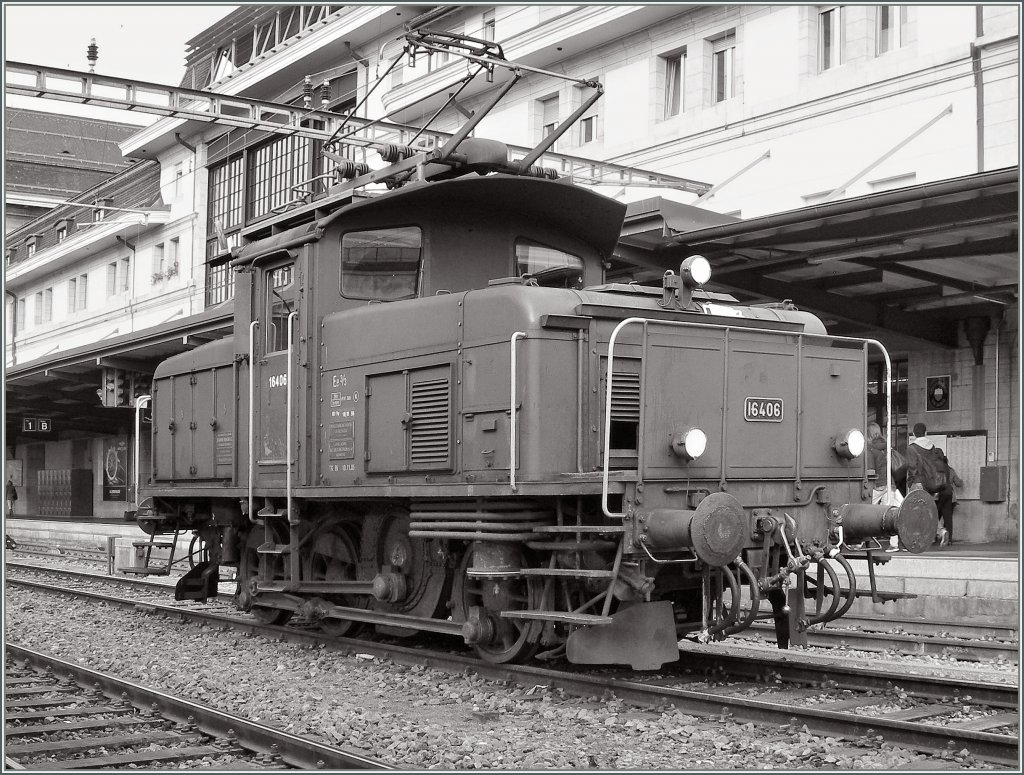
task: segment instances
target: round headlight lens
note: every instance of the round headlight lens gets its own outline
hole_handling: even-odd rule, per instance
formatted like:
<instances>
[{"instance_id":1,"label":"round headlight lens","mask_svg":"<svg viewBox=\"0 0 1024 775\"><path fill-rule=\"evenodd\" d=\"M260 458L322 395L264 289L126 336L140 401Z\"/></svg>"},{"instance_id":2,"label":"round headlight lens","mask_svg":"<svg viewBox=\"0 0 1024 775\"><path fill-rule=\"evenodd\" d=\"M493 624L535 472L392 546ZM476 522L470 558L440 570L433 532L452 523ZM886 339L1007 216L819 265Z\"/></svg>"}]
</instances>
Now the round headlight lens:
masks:
<instances>
[{"instance_id":1,"label":"round headlight lens","mask_svg":"<svg viewBox=\"0 0 1024 775\"><path fill-rule=\"evenodd\" d=\"M707 436L700 428L690 428L684 432L675 436L672 442L672 449L675 454L687 461L695 460L705 452L707 445Z\"/></svg>"},{"instance_id":2,"label":"round headlight lens","mask_svg":"<svg viewBox=\"0 0 1024 775\"><path fill-rule=\"evenodd\" d=\"M684 260L681 267L684 280L693 285L702 286L710 280L711 276L711 267L709 262L705 257L698 255L694 255Z\"/></svg>"},{"instance_id":3,"label":"round headlight lens","mask_svg":"<svg viewBox=\"0 0 1024 775\"><path fill-rule=\"evenodd\" d=\"M844 432L837 434L834 446L838 456L848 459L854 459L863 454L865 447L865 438L863 433L857 429L851 429Z\"/></svg>"}]
</instances>

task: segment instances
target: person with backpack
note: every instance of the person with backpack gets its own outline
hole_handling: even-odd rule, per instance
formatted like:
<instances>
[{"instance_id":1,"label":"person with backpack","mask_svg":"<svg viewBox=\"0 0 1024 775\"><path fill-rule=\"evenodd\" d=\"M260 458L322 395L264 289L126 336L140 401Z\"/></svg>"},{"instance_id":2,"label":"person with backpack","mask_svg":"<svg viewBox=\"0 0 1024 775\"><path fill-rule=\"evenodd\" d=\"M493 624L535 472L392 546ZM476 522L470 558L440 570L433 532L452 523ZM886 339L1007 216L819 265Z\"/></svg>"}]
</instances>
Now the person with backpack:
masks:
<instances>
[{"instance_id":1,"label":"person with backpack","mask_svg":"<svg viewBox=\"0 0 1024 775\"><path fill-rule=\"evenodd\" d=\"M927 436L927 429L924 423L918 422L913 429L914 438L907 448L907 490L922 489L935 496L937 508L942 526L940 533L940 545L953 544L953 527L952 520L954 495L948 460L942 449L936 446Z\"/></svg>"}]
</instances>

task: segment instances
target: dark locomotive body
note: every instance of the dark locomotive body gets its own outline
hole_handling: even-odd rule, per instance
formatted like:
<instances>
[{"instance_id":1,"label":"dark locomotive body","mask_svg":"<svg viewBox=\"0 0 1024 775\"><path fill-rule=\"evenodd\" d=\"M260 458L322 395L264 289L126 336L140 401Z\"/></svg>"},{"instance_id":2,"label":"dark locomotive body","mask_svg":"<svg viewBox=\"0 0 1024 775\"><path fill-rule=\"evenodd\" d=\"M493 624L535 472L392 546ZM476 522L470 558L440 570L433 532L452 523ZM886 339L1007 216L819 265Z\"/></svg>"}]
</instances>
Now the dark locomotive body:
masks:
<instances>
[{"instance_id":1,"label":"dark locomotive body","mask_svg":"<svg viewBox=\"0 0 1024 775\"><path fill-rule=\"evenodd\" d=\"M748 625L768 601L781 634L842 614L856 592L844 542L897 533L915 551L934 533L934 505L912 496L901 510L870 505L871 481L864 456L844 446L865 428L867 343L827 336L817 318L783 305L751 307L699 290L684 272L667 274L664 290L605 283L605 269L619 235L624 206L566 182L501 174L473 174L414 184L375 197L355 198L349 191L278 218L236 254L235 335L164 362L153 379L152 472L139 522L148 533L193 528L206 543L208 558L179 583L180 597L215 595L219 565L239 566L238 605L271 622L299 614L340 635L366 625L395 635L425 630L461 635L487 659L502 662L565 649L570 660L652 667L677 658L676 640L688 633L713 641Z\"/></svg>"}]
</instances>

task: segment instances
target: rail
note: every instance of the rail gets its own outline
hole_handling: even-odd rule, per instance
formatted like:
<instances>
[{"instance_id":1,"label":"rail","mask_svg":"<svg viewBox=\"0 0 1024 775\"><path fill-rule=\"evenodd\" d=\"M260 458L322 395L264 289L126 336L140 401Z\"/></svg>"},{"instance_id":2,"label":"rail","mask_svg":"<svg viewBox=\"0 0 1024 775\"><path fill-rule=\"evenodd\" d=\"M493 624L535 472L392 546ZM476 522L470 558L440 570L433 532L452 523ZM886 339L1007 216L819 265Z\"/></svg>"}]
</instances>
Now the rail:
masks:
<instances>
[{"instance_id":1,"label":"rail","mask_svg":"<svg viewBox=\"0 0 1024 775\"><path fill-rule=\"evenodd\" d=\"M134 439L134 481L135 509L137 514L140 506L139 491L140 480L141 476L140 471L141 447L141 417L143 408L151 402L151 395L141 395L136 400L134 423L135 436Z\"/></svg>"},{"instance_id":2,"label":"rail","mask_svg":"<svg viewBox=\"0 0 1024 775\"><path fill-rule=\"evenodd\" d=\"M254 320L249 324L249 361L248 365L249 373L248 438L248 517L251 522L256 522L256 513L254 508L255 446L255 331L259 326L259 322Z\"/></svg>"},{"instance_id":3,"label":"rail","mask_svg":"<svg viewBox=\"0 0 1024 775\"><path fill-rule=\"evenodd\" d=\"M516 344L519 339L526 339L526 332L516 331L510 338L510 458L510 487L513 492L517 490L516 479L516 444L517 422L516 418L517 412L516 406L517 402L517 349Z\"/></svg>"},{"instance_id":4,"label":"rail","mask_svg":"<svg viewBox=\"0 0 1024 775\"><path fill-rule=\"evenodd\" d=\"M623 519L627 514L612 512L608 506L610 462L610 435L615 346L620 332L629 325L642 325L644 330L644 354L647 347L647 330L650 324L679 328L698 328L722 331L728 349L729 337L734 330L743 333L756 333L787 337L794 336L798 339L802 358L802 344L805 338L823 339L834 342L848 342L863 347L866 361L868 347L875 346L881 351L885 362L885 377L887 386L892 383L891 360L883 344L877 340L804 332L782 332L773 329L687 321L666 321L635 317L620 321L612 332L608 344L602 472L602 510L605 516L611 519ZM638 433L637 465L638 471L642 469L644 429L642 423ZM723 402L723 458L721 476L725 479L724 451L725 441L725 402ZM887 476L886 500L891 503L892 491L892 473ZM886 389L886 417L891 418L891 390ZM887 468L891 473L891 434L885 457ZM800 438L797 434L797 461L796 476L800 477ZM726 380L728 373L728 358L725 362ZM644 406L641 392L641 413ZM888 434L892 433L890 420ZM647 357L641 360L646 363Z\"/></svg>"},{"instance_id":5,"label":"rail","mask_svg":"<svg viewBox=\"0 0 1024 775\"><path fill-rule=\"evenodd\" d=\"M288 347L287 351L288 365L287 372L286 413L286 441L287 445L286 458L286 502L287 516L289 524L294 524L298 521L292 507L292 498L294 453L293 438L294 431L293 422L295 384L294 379L294 322L299 312L293 311L288 315L287 324Z\"/></svg>"}]
</instances>

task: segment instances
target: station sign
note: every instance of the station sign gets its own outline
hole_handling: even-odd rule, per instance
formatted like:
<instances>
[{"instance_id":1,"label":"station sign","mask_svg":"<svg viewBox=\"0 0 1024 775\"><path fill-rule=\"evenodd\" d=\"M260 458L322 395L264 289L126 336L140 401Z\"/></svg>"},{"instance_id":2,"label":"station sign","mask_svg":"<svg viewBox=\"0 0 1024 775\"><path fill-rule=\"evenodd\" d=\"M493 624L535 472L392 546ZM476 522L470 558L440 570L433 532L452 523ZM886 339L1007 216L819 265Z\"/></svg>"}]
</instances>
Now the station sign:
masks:
<instances>
[{"instance_id":1,"label":"station sign","mask_svg":"<svg viewBox=\"0 0 1024 775\"><path fill-rule=\"evenodd\" d=\"M47 417L36 417L34 418L23 418L22 425L22 431L26 433L50 433L53 429L52 419Z\"/></svg>"}]
</instances>

